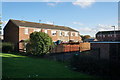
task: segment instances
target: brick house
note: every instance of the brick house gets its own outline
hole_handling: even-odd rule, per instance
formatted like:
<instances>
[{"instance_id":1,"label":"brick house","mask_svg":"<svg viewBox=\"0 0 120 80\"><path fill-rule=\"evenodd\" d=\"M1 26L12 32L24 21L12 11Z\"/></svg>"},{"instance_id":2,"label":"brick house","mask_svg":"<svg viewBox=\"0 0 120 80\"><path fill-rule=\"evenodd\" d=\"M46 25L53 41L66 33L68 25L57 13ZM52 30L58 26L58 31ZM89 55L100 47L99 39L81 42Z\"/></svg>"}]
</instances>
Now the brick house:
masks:
<instances>
[{"instance_id":1,"label":"brick house","mask_svg":"<svg viewBox=\"0 0 120 80\"><path fill-rule=\"evenodd\" d=\"M96 35L97 40L100 41L120 41L120 30L116 30L114 31L99 31Z\"/></svg>"},{"instance_id":2,"label":"brick house","mask_svg":"<svg viewBox=\"0 0 120 80\"><path fill-rule=\"evenodd\" d=\"M80 38L79 32L73 29L68 27L55 25L40 23L31 22L18 20L14 20L10 19L6 25L4 29L4 41L6 42L10 42L14 44L17 51L20 50L21 50L25 47L22 46L24 45L20 43L21 41L29 39L29 35L33 32L35 31L39 32L39 31L47 33L52 39L54 42L58 40L60 40L64 42L69 42L67 41L72 40L76 42L79 41L81 41L81 36Z\"/></svg>"}]
</instances>

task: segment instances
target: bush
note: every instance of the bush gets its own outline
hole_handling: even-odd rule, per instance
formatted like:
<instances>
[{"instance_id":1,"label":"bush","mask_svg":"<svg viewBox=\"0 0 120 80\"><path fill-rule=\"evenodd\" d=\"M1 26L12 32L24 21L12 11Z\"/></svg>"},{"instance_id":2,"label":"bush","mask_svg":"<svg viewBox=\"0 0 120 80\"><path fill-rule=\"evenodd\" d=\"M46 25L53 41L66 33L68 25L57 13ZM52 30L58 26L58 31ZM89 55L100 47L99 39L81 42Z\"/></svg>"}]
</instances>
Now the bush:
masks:
<instances>
[{"instance_id":1,"label":"bush","mask_svg":"<svg viewBox=\"0 0 120 80\"><path fill-rule=\"evenodd\" d=\"M7 53L15 51L14 50L14 45L10 43L6 42L3 42L2 45L2 52Z\"/></svg>"},{"instance_id":2,"label":"bush","mask_svg":"<svg viewBox=\"0 0 120 80\"><path fill-rule=\"evenodd\" d=\"M30 41L26 46L26 50L28 54L38 55L36 56L41 55L39 56L47 54L50 50L50 49L53 44L51 37L49 37L49 35L43 32L34 32L30 34Z\"/></svg>"}]
</instances>

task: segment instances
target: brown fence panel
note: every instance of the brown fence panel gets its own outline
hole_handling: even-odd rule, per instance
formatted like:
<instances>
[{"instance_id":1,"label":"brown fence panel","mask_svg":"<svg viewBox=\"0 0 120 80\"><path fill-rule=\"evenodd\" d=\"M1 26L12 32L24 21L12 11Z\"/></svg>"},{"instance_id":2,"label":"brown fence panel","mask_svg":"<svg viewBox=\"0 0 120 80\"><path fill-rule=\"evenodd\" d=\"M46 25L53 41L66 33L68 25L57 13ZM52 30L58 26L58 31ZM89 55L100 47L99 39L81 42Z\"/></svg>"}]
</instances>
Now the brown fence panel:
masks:
<instances>
[{"instance_id":1,"label":"brown fence panel","mask_svg":"<svg viewBox=\"0 0 120 80\"><path fill-rule=\"evenodd\" d=\"M56 53L67 52L80 51L79 48L80 50L79 45L57 45L56 47L52 48L51 53Z\"/></svg>"},{"instance_id":2,"label":"brown fence panel","mask_svg":"<svg viewBox=\"0 0 120 80\"><path fill-rule=\"evenodd\" d=\"M86 51L91 49L90 43L86 42L84 43L80 43L80 51Z\"/></svg>"}]
</instances>

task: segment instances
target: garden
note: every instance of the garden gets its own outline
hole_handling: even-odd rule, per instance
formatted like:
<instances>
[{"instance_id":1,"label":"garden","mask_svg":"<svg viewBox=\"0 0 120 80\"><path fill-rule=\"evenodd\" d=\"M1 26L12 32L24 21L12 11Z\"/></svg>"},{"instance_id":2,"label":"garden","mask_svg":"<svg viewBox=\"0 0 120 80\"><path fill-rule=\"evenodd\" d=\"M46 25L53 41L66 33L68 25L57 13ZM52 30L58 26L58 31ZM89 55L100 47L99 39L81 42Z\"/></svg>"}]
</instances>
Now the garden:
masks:
<instances>
[{"instance_id":1,"label":"garden","mask_svg":"<svg viewBox=\"0 0 120 80\"><path fill-rule=\"evenodd\" d=\"M11 79L17 78L17 79L21 78L30 79L39 78L37 79L44 78L91 78L89 79L97 78L90 75L74 71L71 70L66 63L55 61L51 59L47 58L44 58L45 55L49 53L52 44L54 47L54 45L51 38L46 34L41 32L35 32L30 35L30 40L25 41L27 42L26 48L26 52L22 53L15 52L13 44L9 43L3 42L2 47L2 52L4 53L0 53L0 55L2 58L2 79Z\"/></svg>"},{"instance_id":2,"label":"garden","mask_svg":"<svg viewBox=\"0 0 120 80\"><path fill-rule=\"evenodd\" d=\"M2 75L3 79L16 78L28 78L26 79L33 78L91 78L91 79L95 77L89 75L73 71L72 71L63 63L58 62L51 60L41 58L37 58L25 56L5 53L0 53L0 55L2 58L2 73L3 71Z\"/></svg>"},{"instance_id":3,"label":"garden","mask_svg":"<svg viewBox=\"0 0 120 80\"><path fill-rule=\"evenodd\" d=\"M14 47L13 44L9 43L3 43L2 46L2 51L5 53L0 53L0 55L2 58L2 67L3 73L2 75L3 79L14 78L28 78L26 79L33 78L83 78L98 79L115 78L119 77L120 71L119 66L120 68L120 62L116 62L107 60L100 59L94 56L91 56L91 54L88 50L88 52L74 53L76 54L70 53L69 55L65 55L66 56L69 57L71 57L66 60L63 58L60 57L64 57L63 53L61 56L57 55L56 59L54 61L55 55L56 54L48 55L50 54L51 46L53 47L55 46L50 37L46 34L42 32L35 32L30 34L30 39L24 42L27 42L26 48L26 52L21 53L17 53L14 51ZM53 58L50 59L51 55ZM57 60L58 59L60 60Z\"/></svg>"}]
</instances>

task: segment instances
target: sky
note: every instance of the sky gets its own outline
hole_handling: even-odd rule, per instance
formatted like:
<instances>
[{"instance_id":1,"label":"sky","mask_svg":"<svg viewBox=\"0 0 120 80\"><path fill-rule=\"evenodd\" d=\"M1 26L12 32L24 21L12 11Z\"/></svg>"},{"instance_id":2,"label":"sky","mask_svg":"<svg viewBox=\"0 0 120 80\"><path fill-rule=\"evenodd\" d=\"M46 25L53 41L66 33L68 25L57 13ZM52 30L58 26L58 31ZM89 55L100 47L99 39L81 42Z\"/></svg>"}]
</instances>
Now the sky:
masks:
<instances>
[{"instance_id":1,"label":"sky","mask_svg":"<svg viewBox=\"0 0 120 80\"><path fill-rule=\"evenodd\" d=\"M95 0L92 0L92 2L78 2L78 0L77 0L73 2L2 2L2 14L3 28L9 19L21 20L33 22L38 22L50 24L65 26L70 27L79 31L81 35L91 35L93 38L98 31L109 30L113 30L113 27L110 26L116 26L116 30L117 29L118 23L118 2L95 2Z\"/></svg>"}]
</instances>

